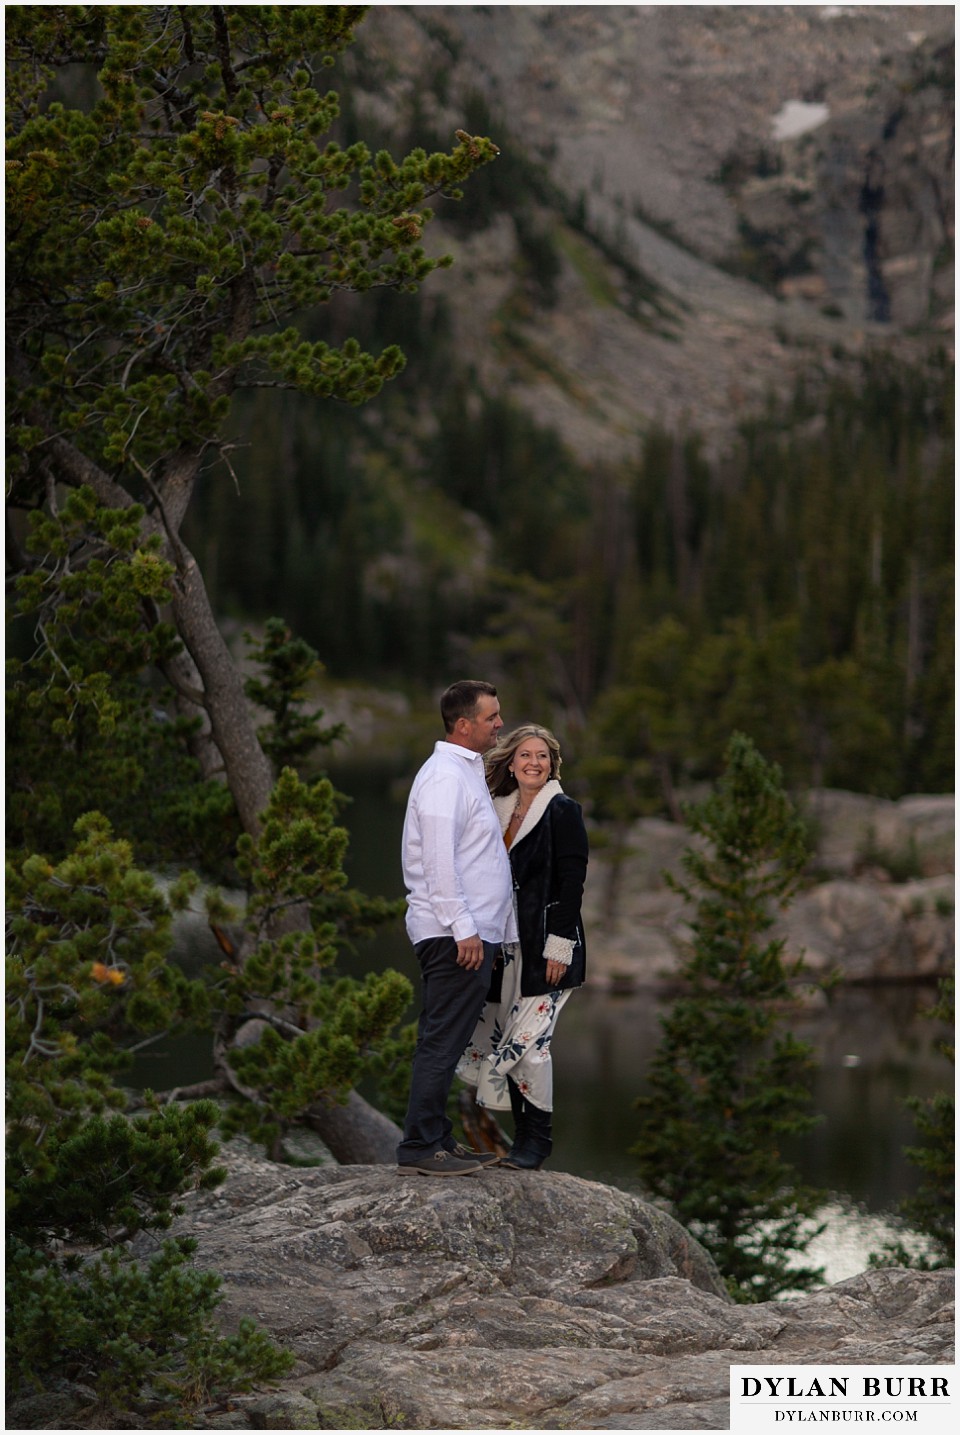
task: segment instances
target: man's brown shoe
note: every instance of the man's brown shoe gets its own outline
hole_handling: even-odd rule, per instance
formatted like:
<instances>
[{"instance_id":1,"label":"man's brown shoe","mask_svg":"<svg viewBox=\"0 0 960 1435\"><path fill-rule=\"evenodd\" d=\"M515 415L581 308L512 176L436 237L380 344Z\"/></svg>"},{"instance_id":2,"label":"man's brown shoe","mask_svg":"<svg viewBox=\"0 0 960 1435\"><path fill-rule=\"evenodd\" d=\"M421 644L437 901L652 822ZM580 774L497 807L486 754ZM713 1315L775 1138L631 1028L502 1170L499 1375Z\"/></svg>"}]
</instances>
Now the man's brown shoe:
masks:
<instances>
[{"instance_id":1,"label":"man's brown shoe","mask_svg":"<svg viewBox=\"0 0 960 1435\"><path fill-rule=\"evenodd\" d=\"M500 1159L496 1152L481 1152L468 1147L459 1142L455 1142L454 1146L450 1150L450 1154L461 1160L468 1160L476 1164L485 1165L497 1163Z\"/></svg>"},{"instance_id":2,"label":"man's brown shoe","mask_svg":"<svg viewBox=\"0 0 960 1435\"><path fill-rule=\"evenodd\" d=\"M445 1150L441 1149L431 1155L423 1158L418 1162L397 1164L398 1174L423 1174L435 1176L459 1176L474 1175L480 1172L482 1163L472 1160L464 1160Z\"/></svg>"}]
</instances>

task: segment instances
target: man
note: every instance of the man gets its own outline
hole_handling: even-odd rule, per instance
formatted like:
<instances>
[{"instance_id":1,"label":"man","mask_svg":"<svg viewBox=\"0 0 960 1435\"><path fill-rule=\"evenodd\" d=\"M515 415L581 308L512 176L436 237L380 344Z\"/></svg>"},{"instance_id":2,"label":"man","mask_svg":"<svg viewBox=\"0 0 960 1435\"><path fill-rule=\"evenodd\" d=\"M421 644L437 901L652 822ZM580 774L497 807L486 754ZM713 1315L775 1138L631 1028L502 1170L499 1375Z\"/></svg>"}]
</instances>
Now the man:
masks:
<instances>
[{"instance_id":1,"label":"man","mask_svg":"<svg viewBox=\"0 0 960 1435\"><path fill-rule=\"evenodd\" d=\"M476 1174L491 1156L472 1152L454 1140L446 1106L457 1063L470 1040L489 988L493 963L504 941L516 941L511 871L498 819L486 784L483 755L495 746L502 722L496 688L485 682L462 680L447 688L439 702L446 735L416 776L408 801L402 841L402 863L408 903L406 924L422 973L422 1004L403 1139L398 1148L398 1172L447 1176Z\"/></svg>"}]
</instances>

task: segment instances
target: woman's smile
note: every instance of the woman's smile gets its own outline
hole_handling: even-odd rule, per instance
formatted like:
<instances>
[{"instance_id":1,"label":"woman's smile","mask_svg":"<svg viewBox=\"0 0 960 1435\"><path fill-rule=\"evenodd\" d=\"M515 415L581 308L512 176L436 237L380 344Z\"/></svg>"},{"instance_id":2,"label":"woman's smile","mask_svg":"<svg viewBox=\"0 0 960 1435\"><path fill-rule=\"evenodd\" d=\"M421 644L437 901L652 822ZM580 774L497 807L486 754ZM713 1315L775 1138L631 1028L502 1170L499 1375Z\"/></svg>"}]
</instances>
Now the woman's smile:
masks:
<instances>
[{"instance_id":1,"label":"woman's smile","mask_svg":"<svg viewBox=\"0 0 960 1435\"><path fill-rule=\"evenodd\" d=\"M512 770L520 789L535 790L544 786L550 775L551 761L549 750L541 740L535 740L528 744L521 746L515 754Z\"/></svg>"}]
</instances>

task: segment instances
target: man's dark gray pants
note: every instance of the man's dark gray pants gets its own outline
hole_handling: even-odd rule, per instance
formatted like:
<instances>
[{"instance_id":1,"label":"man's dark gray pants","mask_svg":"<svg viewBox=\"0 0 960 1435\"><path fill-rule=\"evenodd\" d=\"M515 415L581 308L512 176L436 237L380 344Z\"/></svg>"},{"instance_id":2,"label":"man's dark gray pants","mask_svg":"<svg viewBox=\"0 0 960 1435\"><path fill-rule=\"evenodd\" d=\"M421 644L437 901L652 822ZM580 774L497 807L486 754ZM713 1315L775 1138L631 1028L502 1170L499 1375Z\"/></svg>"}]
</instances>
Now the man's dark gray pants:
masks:
<instances>
[{"instance_id":1,"label":"man's dark gray pants","mask_svg":"<svg viewBox=\"0 0 960 1435\"><path fill-rule=\"evenodd\" d=\"M416 943L414 949L420 966L422 982L422 1002L403 1140L397 1150L398 1164L411 1164L451 1145L452 1125L445 1112L457 1064L471 1039L489 990L494 960L500 951L500 944L483 943L485 960L479 969L471 972L456 964L457 944L451 937L439 937Z\"/></svg>"}]
</instances>

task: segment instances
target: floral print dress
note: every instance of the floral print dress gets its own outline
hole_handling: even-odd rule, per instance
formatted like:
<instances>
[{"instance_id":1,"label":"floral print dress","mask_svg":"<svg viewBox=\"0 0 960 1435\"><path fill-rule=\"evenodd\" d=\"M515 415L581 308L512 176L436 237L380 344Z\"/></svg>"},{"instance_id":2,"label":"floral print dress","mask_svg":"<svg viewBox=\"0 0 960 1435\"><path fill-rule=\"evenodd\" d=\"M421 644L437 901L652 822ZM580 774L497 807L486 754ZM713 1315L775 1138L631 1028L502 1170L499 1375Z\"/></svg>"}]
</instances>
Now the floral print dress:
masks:
<instances>
[{"instance_id":1,"label":"floral print dress","mask_svg":"<svg viewBox=\"0 0 960 1435\"><path fill-rule=\"evenodd\" d=\"M522 997L520 990L519 946L512 944L504 950L504 968L500 1002L484 1006L471 1042L457 1066L457 1075L468 1084L476 1087L476 1101L479 1106L504 1111L511 1109L507 1080L508 1073L527 1099L540 1110L553 1111L553 1074L550 1045L557 1019L570 993L569 989L540 996Z\"/></svg>"}]
</instances>

